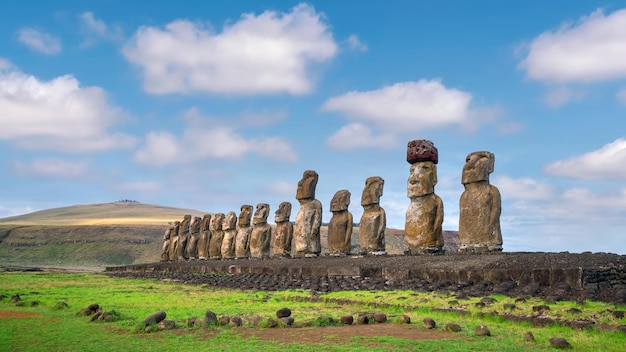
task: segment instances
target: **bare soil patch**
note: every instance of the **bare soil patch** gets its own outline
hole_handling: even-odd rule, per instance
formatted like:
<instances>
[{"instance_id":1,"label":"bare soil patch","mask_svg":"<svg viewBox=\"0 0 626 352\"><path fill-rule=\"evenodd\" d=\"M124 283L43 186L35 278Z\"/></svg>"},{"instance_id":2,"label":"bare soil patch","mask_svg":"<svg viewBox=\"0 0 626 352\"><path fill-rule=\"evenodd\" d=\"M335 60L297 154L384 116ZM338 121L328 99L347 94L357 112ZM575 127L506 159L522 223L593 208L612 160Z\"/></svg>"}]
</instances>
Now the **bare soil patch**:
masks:
<instances>
[{"instance_id":1,"label":"bare soil patch","mask_svg":"<svg viewBox=\"0 0 626 352\"><path fill-rule=\"evenodd\" d=\"M37 313L18 312L12 311L0 311L0 319L11 318L21 318L38 317L41 315Z\"/></svg>"}]
</instances>

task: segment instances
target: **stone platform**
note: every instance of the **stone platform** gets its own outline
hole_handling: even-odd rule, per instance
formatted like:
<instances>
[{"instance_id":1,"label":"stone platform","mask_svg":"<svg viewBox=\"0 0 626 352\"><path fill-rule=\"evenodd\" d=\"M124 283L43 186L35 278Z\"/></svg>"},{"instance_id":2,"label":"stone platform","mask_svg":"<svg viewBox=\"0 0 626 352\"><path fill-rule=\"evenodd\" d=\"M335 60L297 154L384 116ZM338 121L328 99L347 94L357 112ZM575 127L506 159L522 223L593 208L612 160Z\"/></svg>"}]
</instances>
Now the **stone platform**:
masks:
<instances>
[{"instance_id":1,"label":"stone platform","mask_svg":"<svg viewBox=\"0 0 626 352\"><path fill-rule=\"evenodd\" d=\"M183 262L164 262L112 267L107 267L105 272L111 276L152 278L177 280L191 284L206 284L212 286L246 289L274 290L287 289L308 289L323 292L360 289L377 290L405 289L427 291L439 290L453 291L460 295L476 295L497 294L541 296L554 300L566 299L571 300L592 299L626 304L626 256L607 253L536 253L505 252L485 254L454 254L407 256L402 255L371 257L330 257L275 259L197 260Z\"/></svg>"}]
</instances>

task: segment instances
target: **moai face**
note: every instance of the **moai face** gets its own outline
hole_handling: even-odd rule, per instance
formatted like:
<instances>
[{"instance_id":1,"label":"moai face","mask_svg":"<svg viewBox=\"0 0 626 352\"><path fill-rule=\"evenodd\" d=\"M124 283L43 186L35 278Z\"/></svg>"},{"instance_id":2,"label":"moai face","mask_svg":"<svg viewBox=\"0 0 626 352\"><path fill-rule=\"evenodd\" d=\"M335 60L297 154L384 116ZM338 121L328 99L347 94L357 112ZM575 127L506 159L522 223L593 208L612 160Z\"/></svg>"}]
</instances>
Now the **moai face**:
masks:
<instances>
[{"instance_id":1,"label":"moai face","mask_svg":"<svg viewBox=\"0 0 626 352\"><path fill-rule=\"evenodd\" d=\"M383 194L384 181L381 177L373 176L374 177L369 177L366 181L365 187L362 194L362 198L361 205L364 206L374 204L379 204L380 198Z\"/></svg>"},{"instance_id":2,"label":"moai face","mask_svg":"<svg viewBox=\"0 0 626 352\"><path fill-rule=\"evenodd\" d=\"M275 213L275 221L276 223L289 221L289 220L291 213L292 206L290 202L281 202L279 206L279 208Z\"/></svg>"},{"instance_id":3,"label":"moai face","mask_svg":"<svg viewBox=\"0 0 626 352\"><path fill-rule=\"evenodd\" d=\"M315 171L311 170L306 170L303 174L302 179L298 183L296 198L297 200L308 199L315 199L315 194L316 187L318 180L318 175Z\"/></svg>"},{"instance_id":4,"label":"moai face","mask_svg":"<svg viewBox=\"0 0 626 352\"><path fill-rule=\"evenodd\" d=\"M330 212L337 212L347 210L350 203L350 199L351 195L348 190L338 190L335 194L331 201L330 208Z\"/></svg>"},{"instance_id":5,"label":"moai face","mask_svg":"<svg viewBox=\"0 0 626 352\"><path fill-rule=\"evenodd\" d=\"M489 181L489 174L494 171L495 156L492 153L484 151L470 153L467 157L465 165L464 164L462 175L462 184L465 184L483 181Z\"/></svg>"},{"instance_id":6,"label":"moai face","mask_svg":"<svg viewBox=\"0 0 626 352\"><path fill-rule=\"evenodd\" d=\"M205 231L209 229L211 220L211 215L209 214L204 214L202 219L200 227L200 231Z\"/></svg>"},{"instance_id":7,"label":"moai face","mask_svg":"<svg viewBox=\"0 0 626 352\"><path fill-rule=\"evenodd\" d=\"M253 220L253 224L255 225L262 224L266 223L270 208L269 209L269 204L263 203L262 203L257 204L257 205Z\"/></svg>"},{"instance_id":8,"label":"moai face","mask_svg":"<svg viewBox=\"0 0 626 352\"><path fill-rule=\"evenodd\" d=\"M225 230L234 229L236 228L237 216L235 212L231 211L225 215L225 219L222 223L222 229Z\"/></svg>"},{"instance_id":9,"label":"moai face","mask_svg":"<svg viewBox=\"0 0 626 352\"><path fill-rule=\"evenodd\" d=\"M421 162L417 162L411 165L407 186L407 194L408 198L418 197L434 193L434 188L437 183L437 167L432 161L423 161Z\"/></svg>"},{"instance_id":10,"label":"moai face","mask_svg":"<svg viewBox=\"0 0 626 352\"><path fill-rule=\"evenodd\" d=\"M225 217L226 216L222 213L216 213L210 223L210 230L212 231L216 231L221 230L223 221Z\"/></svg>"},{"instance_id":11,"label":"moai face","mask_svg":"<svg viewBox=\"0 0 626 352\"><path fill-rule=\"evenodd\" d=\"M251 205L242 205L238 221L240 227L246 227L250 225L251 218L253 210L253 206Z\"/></svg>"}]
</instances>

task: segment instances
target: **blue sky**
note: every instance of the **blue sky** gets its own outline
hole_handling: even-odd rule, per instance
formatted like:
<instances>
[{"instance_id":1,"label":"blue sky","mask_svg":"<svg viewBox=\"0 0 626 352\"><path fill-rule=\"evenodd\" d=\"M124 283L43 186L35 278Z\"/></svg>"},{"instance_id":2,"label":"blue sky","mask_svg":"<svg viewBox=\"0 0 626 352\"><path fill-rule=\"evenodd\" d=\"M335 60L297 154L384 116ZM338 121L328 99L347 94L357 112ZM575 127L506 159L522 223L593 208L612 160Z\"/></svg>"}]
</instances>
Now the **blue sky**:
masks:
<instances>
[{"instance_id":1,"label":"blue sky","mask_svg":"<svg viewBox=\"0 0 626 352\"><path fill-rule=\"evenodd\" d=\"M207 2L179 1L0 1L0 183L0 218L61 206L110 202L122 199L215 212L239 211L241 204L269 203L273 214L282 200L293 203L292 220L297 212L296 185L305 169L319 172L317 196L324 206L324 221L330 221L329 202L336 191L347 188L353 194L350 209L357 221L363 212L359 200L367 177L380 176L386 181L381 204L386 211L388 227L402 228L409 201L405 190L410 166L406 161L406 143L413 139L431 139L439 150L438 183L434 191L444 199L444 229L457 230L461 172L467 153L486 149L496 155L495 169L490 181L502 192L502 228L505 251L597 251L626 253L626 1L536 1L514 2L490 1L317 1L313 2L267 1Z\"/></svg>"}]
</instances>

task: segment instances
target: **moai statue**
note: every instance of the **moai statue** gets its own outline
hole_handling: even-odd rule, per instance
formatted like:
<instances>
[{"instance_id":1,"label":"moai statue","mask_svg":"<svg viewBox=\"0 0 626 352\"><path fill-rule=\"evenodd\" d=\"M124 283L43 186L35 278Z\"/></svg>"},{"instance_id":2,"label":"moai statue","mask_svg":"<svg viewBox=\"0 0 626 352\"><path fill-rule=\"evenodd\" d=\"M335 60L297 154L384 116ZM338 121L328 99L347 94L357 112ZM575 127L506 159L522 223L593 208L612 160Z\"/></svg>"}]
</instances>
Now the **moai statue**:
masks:
<instances>
[{"instance_id":1,"label":"moai statue","mask_svg":"<svg viewBox=\"0 0 626 352\"><path fill-rule=\"evenodd\" d=\"M169 260L172 261L176 261L178 260L177 251L179 236L180 225L180 221L175 221L172 229L170 232L170 237L171 239L169 253L170 257Z\"/></svg>"},{"instance_id":2,"label":"moai statue","mask_svg":"<svg viewBox=\"0 0 626 352\"><path fill-rule=\"evenodd\" d=\"M465 189L460 198L460 211L459 224L460 252L488 252L501 251L503 243L500 224L501 204L501 198L499 190L489 183L489 174L494 171L495 155L486 151L472 152L467 156L462 175L462 183Z\"/></svg>"},{"instance_id":3,"label":"moai statue","mask_svg":"<svg viewBox=\"0 0 626 352\"><path fill-rule=\"evenodd\" d=\"M352 213L347 210L350 203L350 199L351 193L347 190L338 190L335 194L331 201L330 209L333 214L328 227L328 247L329 255L337 256L350 254L351 248L351 238L353 227L353 218Z\"/></svg>"},{"instance_id":4,"label":"moai statue","mask_svg":"<svg viewBox=\"0 0 626 352\"><path fill-rule=\"evenodd\" d=\"M276 227L274 235L273 244L272 248L274 257L278 257L287 258L291 256L292 241L294 228L292 223L290 222L290 218L292 206L290 202L281 202L278 209L275 213L275 219Z\"/></svg>"},{"instance_id":5,"label":"moai statue","mask_svg":"<svg viewBox=\"0 0 626 352\"><path fill-rule=\"evenodd\" d=\"M442 231L442 227L444 212L443 203L440 197L434 193L434 188L437 182L437 176L438 150L430 140L415 140L408 143L407 150L407 161L411 164L410 173L407 184L407 195L411 201L406 213L405 232L405 240L408 245L408 254L413 254L442 253L444 243Z\"/></svg>"},{"instance_id":6,"label":"moai statue","mask_svg":"<svg viewBox=\"0 0 626 352\"><path fill-rule=\"evenodd\" d=\"M384 209L379 205L380 198L383 194L384 180L380 177L374 176L368 178L365 183L365 187L363 191L361 205L365 208L360 221L359 240L362 254L373 255L385 255L385 244L386 216Z\"/></svg>"},{"instance_id":7,"label":"moai statue","mask_svg":"<svg viewBox=\"0 0 626 352\"><path fill-rule=\"evenodd\" d=\"M189 239L189 234L191 219L191 215L184 215L183 221L181 221L179 231L179 235L177 248L177 252L176 254L179 261L185 260L189 259L186 250L186 246Z\"/></svg>"},{"instance_id":8,"label":"moai statue","mask_svg":"<svg viewBox=\"0 0 626 352\"><path fill-rule=\"evenodd\" d=\"M250 257L250 238L252 231L251 222L251 218L253 210L252 205L242 205L238 221L238 227L235 242L235 258L246 258Z\"/></svg>"},{"instance_id":9,"label":"moai statue","mask_svg":"<svg viewBox=\"0 0 626 352\"><path fill-rule=\"evenodd\" d=\"M190 232L188 241L186 247L187 257L190 259L198 259L198 250L197 245L200 235L200 230L201 218L196 216L195 216L191 222L190 227Z\"/></svg>"},{"instance_id":10,"label":"moai statue","mask_svg":"<svg viewBox=\"0 0 626 352\"><path fill-rule=\"evenodd\" d=\"M222 224L224 220L225 216L223 213L218 213L213 216L210 225L211 237L209 241L209 259L221 259L221 248L224 235L222 228Z\"/></svg>"},{"instance_id":11,"label":"moai statue","mask_svg":"<svg viewBox=\"0 0 626 352\"><path fill-rule=\"evenodd\" d=\"M170 253L171 235L170 235L173 230L173 224L170 223L167 227L164 234L163 239L163 245L161 251L161 261L168 261L170 258Z\"/></svg>"},{"instance_id":12,"label":"moai statue","mask_svg":"<svg viewBox=\"0 0 626 352\"><path fill-rule=\"evenodd\" d=\"M224 235L222 242L221 249L221 255L223 259L231 259L235 257L235 240L237 232L237 214L233 211L231 211L226 214L225 219L222 224L222 228Z\"/></svg>"},{"instance_id":13,"label":"moai statue","mask_svg":"<svg viewBox=\"0 0 626 352\"><path fill-rule=\"evenodd\" d=\"M272 230L271 226L267 223L267 219L270 209L269 205L265 203L258 203L252 222L252 232L250 238L250 253L252 258L267 258L270 254L270 245Z\"/></svg>"},{"instance_id":14,"label":"moai statue","mask_svg":"<svg viewBox=\"0 0 626 352\"><path fill-rule=\"evenodd\" d=\"M209 246L211 235L210 226L211 218L211 214L204 214L202 219L200 223L200 234L197 245L198 255L198 259L204 260L208 258Z\"/></svg>"},{"instance_id":15,"label":"moai statue","mask_svg":"<svg viewBox=\"0 0 626 352\"><path fill-rule=\"evenodd\" d=\"M322 206L319 200L315 199L315 191L318 180L318 174L312 170L306 170L303 174L302 178L298 183L296 198L300 204L299 210L296 217L294 231L295 251L295 255L299 257L318 257L321 251L320 230L322 219Z\"/></svg>"}]
</instances>

